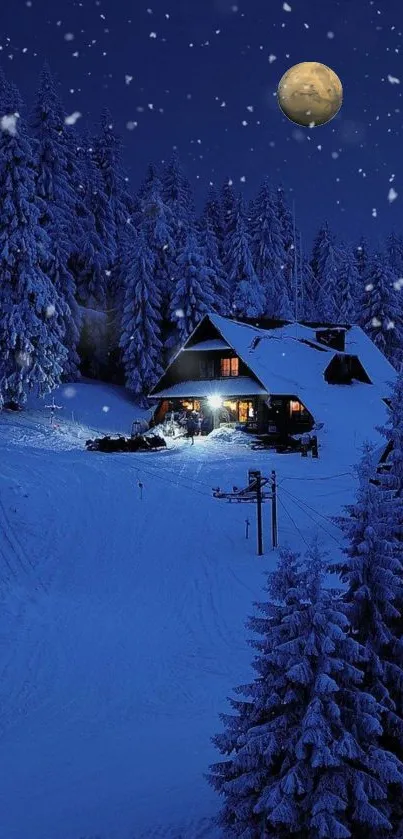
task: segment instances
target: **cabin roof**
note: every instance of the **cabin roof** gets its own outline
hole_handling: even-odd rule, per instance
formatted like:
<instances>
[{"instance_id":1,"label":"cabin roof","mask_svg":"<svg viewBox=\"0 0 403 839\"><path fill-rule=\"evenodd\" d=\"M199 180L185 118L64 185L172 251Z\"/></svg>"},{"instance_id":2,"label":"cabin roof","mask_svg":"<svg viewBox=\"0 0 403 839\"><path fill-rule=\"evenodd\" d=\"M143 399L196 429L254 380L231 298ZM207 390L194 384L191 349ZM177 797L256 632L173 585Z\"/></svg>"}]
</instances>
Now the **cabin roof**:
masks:
<instances>
[{"instance_id":1,"label":"cabin roof","mask_svg":"<svg viewBox=\"0 0 403 839\"><path fill-rule=\"evenodd\" d=\"M157 396L164 399L175 398L188 398L206 396L217 394L223 397L232 397L262 395L266 395L266 390L260 386L258 382L247 376L239 376L210 380L187 380L167 387L158 392Z\"/></svg>"},{"instance_id":2,"label":"cabin roof","mask_svg":"<svg viewBox=\"0 0 403 839\"><path fill-rule=\"evenodd\" d=\"M184 382L163 390L156 384L150 395L157 399L167 396L189 396L208 395L210 386L222 396L250 395L258 393L266 393L270 395L293 395L299 398L317 421L324 422L328 428L337 429L342 435L347 420L360 430L359 436L364 439L366 430L370 437L375 426L384 424L386 417L386 407L381 398L388 397L390 385L396 378L396 371L359 326L336 326L345 331L345 353L316 341L316 331L321 328L320 324L285 323L264 329L212 313L205 316L188 340L195 344L198 327L208 319L217 332L214 340L221 339L229 345L247 366L258 381L245 377L233 377L229 380L186 382L186 395L183 390ZM328 384L323 375L335 355L357 355L372 384L356 381L350 385ZM173 361L186 349L187 341ZM236 390L235 382L239 382L240 390ZM323 328L329 328L328 324L322 324Z\"/></svg>"}]
</instances>

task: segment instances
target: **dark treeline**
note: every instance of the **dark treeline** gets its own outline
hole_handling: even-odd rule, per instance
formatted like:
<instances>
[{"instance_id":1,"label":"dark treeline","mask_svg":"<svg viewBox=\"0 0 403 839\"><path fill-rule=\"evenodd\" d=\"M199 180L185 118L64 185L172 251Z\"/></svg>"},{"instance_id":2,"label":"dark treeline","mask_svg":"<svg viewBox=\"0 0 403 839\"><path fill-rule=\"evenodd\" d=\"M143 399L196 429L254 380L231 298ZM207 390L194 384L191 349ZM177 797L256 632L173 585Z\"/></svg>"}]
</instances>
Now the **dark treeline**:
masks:
<instances>
[{"instance_id":1,"label":"dark treeline","mask_svg":"<svg viewBox=\"0 0 403 839\"><path fill-rule=\"evenodd\" d=\"M48 66L42 72L33 108L26 113L17 89L0 73L0 405L10 400L23 405L30 388L45 394L63 380L71 380L83 375L124 383L141 402L169 359L207 310L230 316L253 316L360 324L396 367L400 366L402 335L403 236L391 234L381 253L371 253L366 243L339 243L326 223L317 234L311 254L302 254L297 245L300 239L282 188L265 177L258 193L247 206L228 179L219 190L211 186L201 216L196 215L192 189L176 153L161 169L151 164L137 193L131 194L122 161L122 143L114 128L112 116L105 110L95 136L79 132L67 116Z\"/></svg>"}]
</instances>

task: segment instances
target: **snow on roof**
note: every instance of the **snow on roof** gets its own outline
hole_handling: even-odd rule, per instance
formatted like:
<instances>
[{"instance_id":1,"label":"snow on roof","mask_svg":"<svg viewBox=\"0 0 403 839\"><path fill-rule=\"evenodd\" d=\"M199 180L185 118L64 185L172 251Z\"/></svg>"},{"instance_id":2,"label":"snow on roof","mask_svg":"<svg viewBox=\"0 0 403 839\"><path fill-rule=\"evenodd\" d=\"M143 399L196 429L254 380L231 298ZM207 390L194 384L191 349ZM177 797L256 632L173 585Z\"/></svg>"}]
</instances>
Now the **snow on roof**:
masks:
<instances>
[{"instance_id":1,"label":"snow on roof","mask_svg":"<svg viewBox=\"0 0 403 839\"><path fill-rule=\"evenodd\" d=\"M203 351L214 350L229 349L229 346L227 342L221 339L209 339L200 342L191 346L182 348L185 351Z\"/></svg>"},{"instance_id":2,"label":"snow on roof","mask_svg":"<svg viewBox=\"0 0 403 839\"><path fill-rule=\"evenodd\" d=\"M222 397L241 396L265 395L267 391L251 378L239 376L240 377L231 377L214 380L189 380L177 383L153 394L153 398L182 398L202 397L217 394Z\"/></svg>"},{"instance_id":3,"label":"snow on roof","mask_svg":"<svg viewBox=\"0 0 403 839\"><path fill-rule=\"evenodd\" d=\"M333 427L340 425L340 432L348 420L359 427L361 440L365 438L366 428L369 436L375 425L385 422L385 406L381 398L388 395L389 385L396 377L396 372L387 360L360 328L355 326L346 331L346 354L357 354L373 385L355 381L352 385L333 385L325 382L324 373L337 351L316 342L316 329L295 323L269 330L265 330L212 314L210 320L256 376L270 395L297 395L317 421ZM316 343L318 349L305 343L302 339Z\"/></svg>"}]
</instances>

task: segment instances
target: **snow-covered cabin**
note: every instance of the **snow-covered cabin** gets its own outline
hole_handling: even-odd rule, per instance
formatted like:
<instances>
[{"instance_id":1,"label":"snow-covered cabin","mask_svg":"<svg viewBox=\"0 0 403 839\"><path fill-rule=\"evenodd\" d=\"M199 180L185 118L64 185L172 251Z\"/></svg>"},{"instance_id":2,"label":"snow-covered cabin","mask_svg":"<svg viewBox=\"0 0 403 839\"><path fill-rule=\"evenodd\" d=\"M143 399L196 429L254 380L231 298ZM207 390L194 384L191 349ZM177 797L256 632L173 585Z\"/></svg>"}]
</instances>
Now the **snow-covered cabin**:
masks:
<instances>
[{"instance_id":1,"label":"snow-covered cabin","mask_svg":"<svg viewBox=\"0 0 403 839\"><path fill-rule=\"evenodd\" d=\"M230 422L256 433L296 433L311 430L317 422L341 431L348 424L363 424L371 429L385 420L385 399L396 376L396 371L359 326L280 322L247 319L237 320L209 313L203 318L173 359L148 396L157 401L156 420L161 421L168 410L202 410L205 415L214 415L215 425Z\"/></svg>"}]
</instances>

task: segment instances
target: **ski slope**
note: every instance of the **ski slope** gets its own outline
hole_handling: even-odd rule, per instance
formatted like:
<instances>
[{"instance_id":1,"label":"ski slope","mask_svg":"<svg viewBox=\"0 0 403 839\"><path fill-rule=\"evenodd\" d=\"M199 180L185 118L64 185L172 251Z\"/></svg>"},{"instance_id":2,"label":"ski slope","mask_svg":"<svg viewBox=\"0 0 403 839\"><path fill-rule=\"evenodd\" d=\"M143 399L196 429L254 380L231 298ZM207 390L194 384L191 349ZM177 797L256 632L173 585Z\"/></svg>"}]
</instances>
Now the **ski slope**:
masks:
<instances>
[{"instance_id":1,"label":"ski slope","mask_svg":"<svg viewBox=\"0 0 403 839\"><path fill-rule=\"evenodd\" d=\"M231 504L212 498L211 487L244 486L248 468L276 469L279 486L279 544L300 548L317 532L324 547L336 557L342 537L329 518L354 498L355 480L352 471L364 439L381 440L373 427L386 419L380 401L372 416L331 441L322 431L320 460L252 451L240 435L219 434L197 440L193 447L185 440L176 441L164 452L113 455L85 451L84 442L95 430L129 432L133 418L139 414L121 388L83 383L55 392L58 427L52 428L43 402L33 402L24 414L0 413L0 749L2 769L0 791L1 837L13 839L219 839L211 820L220 803L202 775L217 757L209 738L220 728L218 713L227 709L226 700L233 687L251 678L251 656L244 624L276 558L270 547L270 505L264 507L265 557L256 556L255 510L251 505ZM245 539L245 517L251 521L250 538Z\"/></svg>"}]
</instances>

